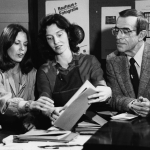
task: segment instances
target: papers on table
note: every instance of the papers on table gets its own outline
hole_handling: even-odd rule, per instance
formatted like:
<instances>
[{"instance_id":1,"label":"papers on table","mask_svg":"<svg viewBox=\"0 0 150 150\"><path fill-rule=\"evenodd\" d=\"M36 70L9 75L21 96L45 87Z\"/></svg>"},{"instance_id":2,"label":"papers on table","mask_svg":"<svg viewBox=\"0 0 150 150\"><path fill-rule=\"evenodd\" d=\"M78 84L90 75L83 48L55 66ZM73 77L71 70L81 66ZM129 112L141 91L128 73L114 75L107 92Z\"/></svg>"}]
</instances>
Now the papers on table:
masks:
<instances>
[{"instance_id":1,"label":"papers on table","mask_svg":"<svg viewBox=\"0 0 150 150\"><path fill-rule=\"evenodd\" d=\"M77 124L77 127L75 127L75 131L78 132L83 135L84 134L88 135L89 133L89 135L93 134L98 130L105 124L107 123L107 120L106 120L94 112L90 111L86 111L86 112L85 114L88 120L80 122Z\"/></svg>"},{"instance_id":2,"label":"papers on table","mask_svg":"<svg viewBox=\"0 0 150 150\"><path fill-rule=\"evenodd\" d=\"M13 138L14 142L19 142L34 141L55 141L68 142L72 140L72 139L78 135L77 133L74 133L70 131L58 130L32 130L25 133L26 134L14 135Z\"/></svg>"},{"instance_id":3,"label":"papers on table","mask_svg":"<svg viewBox=\"0 0 150 150\"><path fill-rule=\"evenodd\" d=\"M85 114L88 118L101 126L102 126L108 122L108 121L103 118L99 115L92 111L88 111L88 109Z\"/></svg>"},{"instance_id":4,"label":"papers on table","mask_svg":"<svg viewBox=\"0 0 150 150\"><path fill-rule=\"evenodd\" d=\"M87 120L85 121L83 121L78 123L76 129L75 127L75 132L77 132L81 134L81 135L85 134L83 135L89 135L93 134L102 127L100 126L102 125L95 123L97 122Z\"/></svg>"},{"instance_id":5,"label":"papers on table","mask_svg":"<svg viewBox=\"0 0 150 150\"><path fill-rule=\"evenodd\" d=\"M45 147L44 149L54 149L71 150L69 149L74 150L82 150L83 148L84 143L86 143L89 139L92 136L88 135L78 135L69 142L68 143L64 143L59 141L51 142L53 141L30 141L27 143L8 143L5 145L0 145L0 150L40 150L44 148L41 147Z\"/></svg>"},{"instance_id":6,"label":"papers on table","mask_svg":"<svg viewBox=\"0 0 150 150\"><path fill-rule=\"evenodd\" d=\"M127 113L122 113L111 117L111 119L116 120L128 120L138 117L138 116L133 114Z\"/></svg>"},{"instance_id":7,"label":"papers on table","mask_svg":"<svg viewBox=\"0 0 150 150\"><path fill-rule=\"evenodd\" d=\"M117 114L119 112L113 111L101 111L97 112L98 114L103 115L113 116Z\"/></svg>"}]
</instances>

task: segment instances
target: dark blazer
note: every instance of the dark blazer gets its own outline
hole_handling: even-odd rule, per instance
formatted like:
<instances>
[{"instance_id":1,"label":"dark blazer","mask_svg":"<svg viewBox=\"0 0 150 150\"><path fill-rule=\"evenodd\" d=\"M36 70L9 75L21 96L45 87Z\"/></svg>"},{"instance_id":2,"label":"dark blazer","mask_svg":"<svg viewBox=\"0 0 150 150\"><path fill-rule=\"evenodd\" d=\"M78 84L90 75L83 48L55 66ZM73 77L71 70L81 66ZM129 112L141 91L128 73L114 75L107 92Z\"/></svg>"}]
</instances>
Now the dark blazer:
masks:
<instances>
[{"instance_id":1,"label":"dark blazer","mask_svg":"<svg viewBox=\"0 0 150 150\"><path fill-rule=\"evenodd\" d=\"M107 83L112 89L112 98L109 102L112 107L116 110L120 111L121 112L129 111L128 104L134 99L136 99L132 84L130 79L129 70L129 66L128 59L124 53L120 53L117 51L115 51L107 56L106 63ZM150 44L149 44L145 42L143 55L142 57L142 61L140 79L138 94L138 98L140 96L142 96L149 99L150 101Z\"/></svg>"}]
</instances>

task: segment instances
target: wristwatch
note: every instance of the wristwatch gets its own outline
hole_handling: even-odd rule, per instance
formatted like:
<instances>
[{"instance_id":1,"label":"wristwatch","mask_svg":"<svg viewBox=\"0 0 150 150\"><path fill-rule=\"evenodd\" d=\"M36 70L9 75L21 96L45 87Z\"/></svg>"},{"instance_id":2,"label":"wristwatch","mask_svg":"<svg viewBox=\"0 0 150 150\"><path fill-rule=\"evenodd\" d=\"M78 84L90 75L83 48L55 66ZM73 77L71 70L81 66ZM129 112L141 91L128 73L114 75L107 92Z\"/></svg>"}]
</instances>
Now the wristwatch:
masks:
<instances>
[{"instance_id":1,"label":"wristwatch","mask_svg":"<svg viewBox=\"0 0 150 150\"><path fill-rule=\"evenodd\" d=\"M28 101L25 105L25 109L26 113L30 111L30 107L31 101Z\"/></svg>"}]
</instances>

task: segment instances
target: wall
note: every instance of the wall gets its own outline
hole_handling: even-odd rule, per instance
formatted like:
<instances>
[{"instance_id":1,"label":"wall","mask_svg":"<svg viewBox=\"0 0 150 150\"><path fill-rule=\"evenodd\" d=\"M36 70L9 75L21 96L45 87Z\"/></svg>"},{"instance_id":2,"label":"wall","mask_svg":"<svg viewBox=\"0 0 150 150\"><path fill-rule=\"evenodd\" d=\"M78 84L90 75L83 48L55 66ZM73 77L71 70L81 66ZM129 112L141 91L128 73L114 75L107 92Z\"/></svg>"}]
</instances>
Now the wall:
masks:
<instances>
[{"instance_id":1,"label":"wall","mask_svg":"<svg viewBox=\"0 0 150 150\"><path fill-rule=\"evenodd\" d=\"M28 15L28 0L0 0L0 34L1 32L5 26L6 26L11 23L19 23L23 25L24 27L28 28L28 21L29 23Z\"/></svg>"},{"instance_id":2,"label":"wall","mask_svg":"<svg viewBox=\"0 0 150 150\"><path fill-rule=\"evenodd\" d=\"M91 33L90 36L91 53L92 54L96 55L99 60L101 59L101 34L105 34L101 32L101 7L109 7L114 6L112 7L121 6L132 6L130 7L134 8L134 0L114 0L116 1L108 0L90 0L90 30L91 28L90 33ZM106 38L111 38L108 36L106 36ZM110 31L109 31L110 33L112 32ZM113 39L112 42L114 42Z\"/></svg>"}]
</instances>

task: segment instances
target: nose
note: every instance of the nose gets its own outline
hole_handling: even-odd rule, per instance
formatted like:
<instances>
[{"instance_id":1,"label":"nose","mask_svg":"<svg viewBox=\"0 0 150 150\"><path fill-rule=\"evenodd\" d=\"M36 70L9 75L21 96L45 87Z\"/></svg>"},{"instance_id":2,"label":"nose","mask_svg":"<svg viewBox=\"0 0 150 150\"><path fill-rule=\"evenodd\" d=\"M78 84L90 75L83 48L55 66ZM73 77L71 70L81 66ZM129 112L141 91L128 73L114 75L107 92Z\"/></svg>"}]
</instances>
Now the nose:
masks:
<instances>
[{"instance_id":1,"label":"nose","mask_svg":"<svg viewBox=\"0 0 150 150\"><path fill-rule=\"evenodd\" d=\"M55 44L57 44L59 40L57 36L53 36L55 37L53 39Z\"/></svg>"},{"instance_id":2,"label":"nose","mask_svg":"<svg viewBox=\"0 0 150 150\"><path fill-rule=\"evenodd\" d=\"M120 30L119 30L117 35L116 38L117 39L123 38L124 36L123 32Z\"/></svg>"},{"instance_id":3,"label":"nose","mask_svg":"<svg viewBox=\"0 0 150 150\"><path fill-rule=\"evenodd\" d=\"M20 49L21 51L25 51L26 50L26 46L24 44L20 44Z\"/></svg>"}]
</instances>

